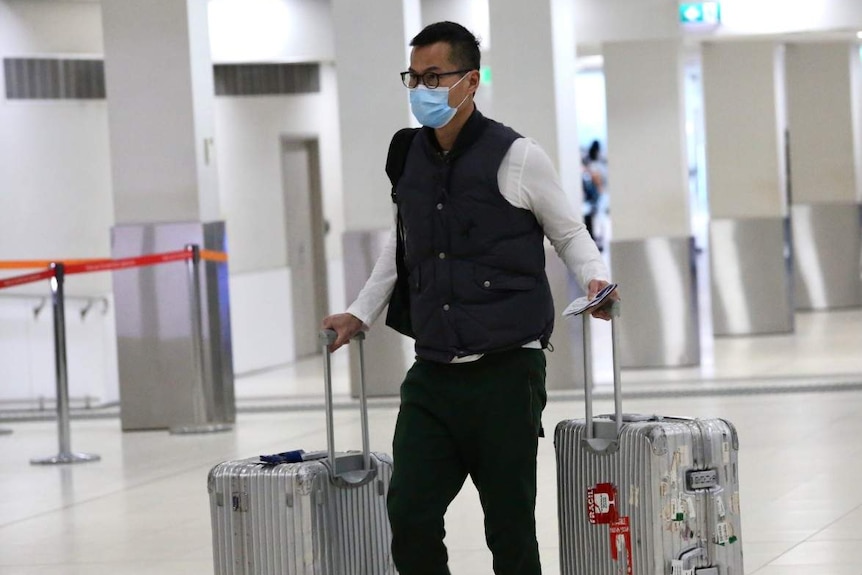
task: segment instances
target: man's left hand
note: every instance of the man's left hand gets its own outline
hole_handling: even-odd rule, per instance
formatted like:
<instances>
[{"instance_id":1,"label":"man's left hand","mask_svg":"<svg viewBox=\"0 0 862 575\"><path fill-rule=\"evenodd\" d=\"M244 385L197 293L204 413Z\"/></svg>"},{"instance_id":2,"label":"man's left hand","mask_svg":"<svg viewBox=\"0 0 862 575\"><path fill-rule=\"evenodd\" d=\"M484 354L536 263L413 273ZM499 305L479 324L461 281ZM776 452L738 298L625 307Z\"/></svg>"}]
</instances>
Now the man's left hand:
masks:
<instances>
[{"instance_id":1,"label":"man's left hand","mask_svg":"<svg viewBox=\"0 0 862 575\"><path fill-rule=\"evenodd\" d=\"M610 309L613 301L621 301L619 294L619 288L616 288L608 297L608 301L606 304L592 312L592 316L606 321L611 319ZM588 298L593 299L599 291L609 284L609 282L603 280L593 279L588 283Z\"/></svg>"}]
</instances>

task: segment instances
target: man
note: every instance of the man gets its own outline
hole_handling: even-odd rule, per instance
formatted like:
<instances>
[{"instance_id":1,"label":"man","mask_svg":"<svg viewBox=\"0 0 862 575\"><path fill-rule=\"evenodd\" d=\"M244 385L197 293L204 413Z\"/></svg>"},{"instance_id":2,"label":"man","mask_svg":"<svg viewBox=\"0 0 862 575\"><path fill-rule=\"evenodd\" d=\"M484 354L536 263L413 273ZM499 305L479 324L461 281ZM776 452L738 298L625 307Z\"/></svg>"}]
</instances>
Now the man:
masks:
<instances>
[{"instance_id":1,"label":"man","mask_svg":"<svg viewBox=\"0 0 862 575\"><path fill-rule=\"evenodd\" d=\"M388 498L393 558L401 575L448 574L443 515L469 474L478 490L485 515L486 541L494 556L495 574L529 575L541 573L535 527L537 441L542 432L541 415L546 402L544 351L553 328L554 312L545 268L543 242L545 234L591 296L607 284L607 270L583 225L576 220L549 158L538 145L480 114L472 101L480 81L479 43L469 31L455 23L445 22L429 25L413 39L409 70L401 75L410 92L411 109L423 127L411 141L402 174L395 187L410 295L410 311L418 358L401 386L401 404L393 442L394 470ZM389 301L396 279L397 235L394 231L364 288L346 313L325 317L323 325L338 332L333 351L374 321ZM607 320L607 311L596 312Z\"/></svg>"}]
</instances>

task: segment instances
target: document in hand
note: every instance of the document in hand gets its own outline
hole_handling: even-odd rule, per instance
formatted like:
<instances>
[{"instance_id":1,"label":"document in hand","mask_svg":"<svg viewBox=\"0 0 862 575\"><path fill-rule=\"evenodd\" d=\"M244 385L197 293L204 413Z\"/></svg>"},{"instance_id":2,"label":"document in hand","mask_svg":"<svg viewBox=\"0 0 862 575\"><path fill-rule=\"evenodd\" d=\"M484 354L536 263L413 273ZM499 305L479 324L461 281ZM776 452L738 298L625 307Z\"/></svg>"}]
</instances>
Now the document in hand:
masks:
<instances>
[{"instance_id":1,"label":"document in hand","mask_svg":"<svg viewBox=\"0 0 862 575\"><path fill-rule=\"evenodd\" d=\"M562 316L576 316L586 312L590 312L603 306L610 295L619 285L615 283L611 283L598 292L592 300L585 296L578 298L571 302L563 312Z\"/></svg>"}]
</instances>

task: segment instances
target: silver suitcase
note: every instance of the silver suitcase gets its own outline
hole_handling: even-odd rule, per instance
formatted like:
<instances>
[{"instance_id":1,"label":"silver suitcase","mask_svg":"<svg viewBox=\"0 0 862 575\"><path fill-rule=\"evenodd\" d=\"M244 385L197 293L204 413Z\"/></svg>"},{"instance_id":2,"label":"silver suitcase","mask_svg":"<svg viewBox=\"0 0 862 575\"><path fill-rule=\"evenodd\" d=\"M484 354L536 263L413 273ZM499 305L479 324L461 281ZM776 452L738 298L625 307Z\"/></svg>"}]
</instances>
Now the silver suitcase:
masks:
<instances>
[{"instance_id":1,"label":"silver suitcase","mask_svg":"<svg viewBox=\"0 0 862 575\"><path fill-rule=\"evenodd\" d=\"M590 317L584 314L586 419L560 421L555 430L558 484L561 575L743 575L738 470L738 438L732 423L719 419L624 415L621 409L620 371L617 356L618 333L616 321L620 305L616 302L612 314L615 415L592 418L590 347Z\"/></svg>"},{"instance_id":2,"label":"silver suitcase","mask_svg":"<svg viewBox=\"0 0 862 575\"><path fill-rule=\"evenodd\" d=\"M215 574L223 575L379 575L396 573L390 554L391 533L386 508L386 500L392 469L392 460L388 455L369 452L368 426L364 376L363 333L357 336L360 348L362 452L335 453L330 356L326 346L334 336L334 332L326 331L320 334L324 352L326 389L327 457L315 460L273 465L263 463L257 458L224 462L214 467L208 475Z\"/></svg>"}]
</instances>

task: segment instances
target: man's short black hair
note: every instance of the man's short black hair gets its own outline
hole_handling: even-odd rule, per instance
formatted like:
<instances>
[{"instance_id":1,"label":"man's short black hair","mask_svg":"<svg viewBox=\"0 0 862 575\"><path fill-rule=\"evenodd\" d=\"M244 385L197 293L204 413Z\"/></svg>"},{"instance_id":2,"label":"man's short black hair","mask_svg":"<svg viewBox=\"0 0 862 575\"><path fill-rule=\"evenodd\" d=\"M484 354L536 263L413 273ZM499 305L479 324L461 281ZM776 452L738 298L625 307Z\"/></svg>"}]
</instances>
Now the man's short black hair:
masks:
<instances>
[{"instance_id":1,"label":"man's short black hair","mask_svg":"<svg viewBox=\"0 0 862 575\"><path fill-rule=\"evenodd\" d=\"M410 47L424 47L440 42L444 42L450 45L450 61L461 69L474 70L480 69L480 43L474 34L461 25L450 21L444 21L428 25L411 40Z\"/></svg>"}]
</instances>

